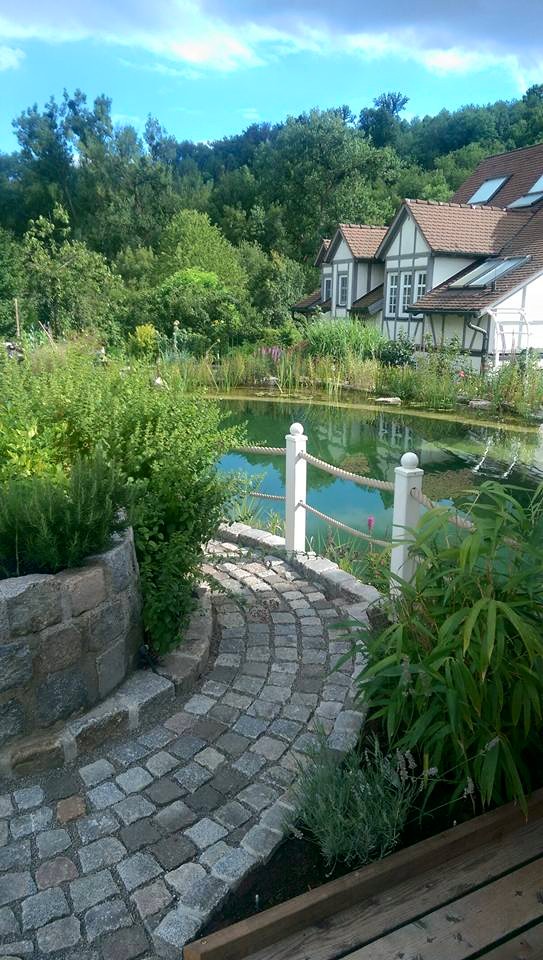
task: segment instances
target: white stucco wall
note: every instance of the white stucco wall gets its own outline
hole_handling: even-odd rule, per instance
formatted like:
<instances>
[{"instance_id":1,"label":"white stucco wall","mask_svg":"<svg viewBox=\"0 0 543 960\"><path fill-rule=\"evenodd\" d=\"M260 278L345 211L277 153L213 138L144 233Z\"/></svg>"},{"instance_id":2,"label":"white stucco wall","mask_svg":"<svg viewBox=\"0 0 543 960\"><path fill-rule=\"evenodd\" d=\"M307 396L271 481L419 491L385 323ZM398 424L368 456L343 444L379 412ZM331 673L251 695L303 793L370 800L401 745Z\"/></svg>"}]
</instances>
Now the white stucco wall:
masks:
<instances>
[{"instance_id":1,"label":"white stucco wall","mask_svg":"<svg viewBox=\"0 0 543 960\"><path fill-rule=\"evenodd\" d=\"M437 286L474 262L474 258L468 258L449 256L437 256L433 258L433 267L432 288Z\"/></svg>"},{"instance_id":2,"label":"white stucco wall","mask_svg":"<svg viewBox=\"0 0 543 960\"><path fill-rule=\"evenodd\" d=\"M492 326L490 349L494 354L517 352L528 348L543 349L543 276L542 274L508 297L497 306L494 311L495 321Z\"/></svg>"}]
</instances>

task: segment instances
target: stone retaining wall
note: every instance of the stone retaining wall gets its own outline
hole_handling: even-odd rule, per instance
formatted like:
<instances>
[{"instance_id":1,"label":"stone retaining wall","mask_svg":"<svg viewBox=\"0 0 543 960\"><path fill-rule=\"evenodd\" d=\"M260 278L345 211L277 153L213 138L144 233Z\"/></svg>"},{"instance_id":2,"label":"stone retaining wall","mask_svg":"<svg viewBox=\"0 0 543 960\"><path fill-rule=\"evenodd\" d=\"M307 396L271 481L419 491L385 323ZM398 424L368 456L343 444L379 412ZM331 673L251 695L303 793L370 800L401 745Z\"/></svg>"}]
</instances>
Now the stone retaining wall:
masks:
<instances>
[{"instance_id":1,"label":"stone retaining wall","mask_svg":"<svg viewBox=\"0 0 543 960\"><path fill-rule=\"evenodd\" d=\"M131 529L115 538L114 546L106 552L88 559L83 567L49 575L39 574L0 580L0 749L16 739L52 726L79 712L100 702L118 686L133 668L142 636L139 574Z\"/></svg>"}]
</instances>

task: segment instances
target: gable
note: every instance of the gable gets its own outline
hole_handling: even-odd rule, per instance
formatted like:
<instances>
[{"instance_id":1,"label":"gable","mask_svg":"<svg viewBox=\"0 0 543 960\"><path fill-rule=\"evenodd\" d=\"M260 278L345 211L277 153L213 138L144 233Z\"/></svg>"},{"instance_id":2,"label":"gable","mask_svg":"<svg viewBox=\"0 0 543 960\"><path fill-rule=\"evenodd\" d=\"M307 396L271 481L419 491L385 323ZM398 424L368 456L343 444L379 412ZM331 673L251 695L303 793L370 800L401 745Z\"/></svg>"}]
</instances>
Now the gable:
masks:
<instances>
[{"instance_id":1,"label":"gable","mask_svg":"<svg viewBox=\"0 0 543 960\"><path fill-rule=\"evenodd\" d=\"M396 215L377 252L377 256L398 257L405 254L416 255L427 255L430 251L430 247L426 240L422 231L417 224L409 207L404 203Z\"/></svg>"}]
</instances>

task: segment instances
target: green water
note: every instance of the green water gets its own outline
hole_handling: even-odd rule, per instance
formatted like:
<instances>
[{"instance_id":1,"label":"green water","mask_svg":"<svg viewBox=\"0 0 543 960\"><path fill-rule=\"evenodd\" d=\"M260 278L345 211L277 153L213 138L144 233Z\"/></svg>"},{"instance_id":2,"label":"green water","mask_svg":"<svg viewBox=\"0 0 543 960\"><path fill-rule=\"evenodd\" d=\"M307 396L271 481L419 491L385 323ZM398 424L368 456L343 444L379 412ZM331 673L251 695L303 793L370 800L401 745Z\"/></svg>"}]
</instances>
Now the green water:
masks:
<instances>
[{"instance_id":1,"label":"green water","mask_svg":"<svg viewBox=\"0 0 543 960\"><path fill-rule=\"evenodd\" d=\"M378 479L393 480L395 469L405 451L415 451L425 472L423 490L433 499L448 503L458 493L491 478L531 489L543 478L543 431L506 429L489 425L353 407L306 403L301 400L278 401L228 398L220 401L232 423L246 423L249 442L283 447L290 424L297 421L303 424L308 438L308 452L333 464ZM391 538L393 493L366 489L348 481L340 480L310 466L308 470L308 504L358 529L367 531L370 516L375 520L373 535L383 539ZM259 490L274 494L284 494L284 457L276 456L230 454L221 459L220 469L245 472L260 479ZM255 504L263 519L272 511L283 515L283 504L256 500ZM317 537L330 529L319 519L308 514L308 536Z\"/></svg>"}]
</instances>

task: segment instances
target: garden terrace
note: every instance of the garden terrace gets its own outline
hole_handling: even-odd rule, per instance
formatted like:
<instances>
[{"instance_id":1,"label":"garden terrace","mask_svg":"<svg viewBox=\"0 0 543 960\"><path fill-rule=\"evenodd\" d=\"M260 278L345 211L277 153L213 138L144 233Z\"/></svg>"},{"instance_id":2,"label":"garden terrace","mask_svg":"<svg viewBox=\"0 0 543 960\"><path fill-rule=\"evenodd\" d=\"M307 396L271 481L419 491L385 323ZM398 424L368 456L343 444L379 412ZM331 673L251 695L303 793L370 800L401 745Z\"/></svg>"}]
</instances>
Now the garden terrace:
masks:
<instances>
[{"instance_id":1,"label":"garden terrace","mask_svg":"<svg viewBox=\"0 0 543 960\"><path fill-rule=\"evenodd\" d=\"M189 692L184 681L184 647L166 657L164 670L180 682L169 683L149 672L134 675L154 690L139 730L121 734L55 772L4 783L0 798L0 953L29 958L53 955L111 960L141 956L179 957L185 943L195 938L212 913L247 874L266 861L281 842L292 807L290 788L299 762L316 742L315 729L323 727L330 745L342 753L355 745L363 718L353 705L353 675L361 667L350 658L331 676L332 667L352 646L343 623L350 617L365 623L367 606L380 595L324 560L300 559L295 567L280 557L282 541L268 534L253 532L239 524L222 532L223 539L209 544L205 572L219 584L211 596L217 657L198 687Z\"/></svg>"}]
</instances>

